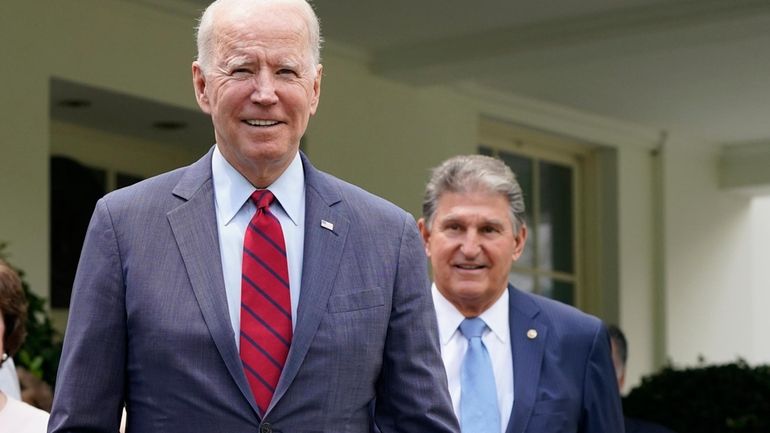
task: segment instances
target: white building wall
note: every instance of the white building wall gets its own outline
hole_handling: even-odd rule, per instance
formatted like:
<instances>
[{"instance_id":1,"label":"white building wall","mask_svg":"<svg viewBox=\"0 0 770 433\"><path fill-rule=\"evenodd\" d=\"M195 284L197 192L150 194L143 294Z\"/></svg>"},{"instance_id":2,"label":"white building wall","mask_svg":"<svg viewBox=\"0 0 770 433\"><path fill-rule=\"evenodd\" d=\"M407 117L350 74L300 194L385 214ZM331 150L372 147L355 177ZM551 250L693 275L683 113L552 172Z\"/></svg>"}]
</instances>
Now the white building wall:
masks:
<instances>
[{"instance_id":1,"label":"white building wall","mask_svg":"<svg viewBox=\"0 0 770 433\"><path fill-rule=\"evenodd\" d=\"M753 333L753 353L746 357L752 363L758 363L770 364L770 231L770 196L753 198L750 209L752 246L751 251L752 306L751 315L753 319L752 327Z\"/></svg>"},{"instance_id":2,"label":"white building wall","mask_svg":"<svg viewBox=\"0 0 770 433\"><path fill-rule=\"evenodd\" d=\"M753 295L751 266L752 232L750 198L719 189L717 182L717 167L718 149L675 144L666 147L666 160L664 176L666 191L665 195L666 315L667 352L675 364L695 364L701 355L709 363L734 361L738 356L747 357L752 356L754 340Z\"/></svg>"},{"instance_id":3,"label":"white building wall","mask_svg":"<svg viewBox=\"0 0 770 433\"><path fill-rule=\"evenodd\" d=\"M629 358L627 364L626 392L638 384L641 376L655 370L655 352L656 338L654 325L652 321L656 314L655 309L659 307L655 302L654 289L656 280L654 259L655 251L655 242L654 210L651 204L655 203L654 194L654 164L650 150L641 148L619 152L618 170L619 174L620 250L620 325L626 336L629 348Z\"/></svg>"}]
</instances>

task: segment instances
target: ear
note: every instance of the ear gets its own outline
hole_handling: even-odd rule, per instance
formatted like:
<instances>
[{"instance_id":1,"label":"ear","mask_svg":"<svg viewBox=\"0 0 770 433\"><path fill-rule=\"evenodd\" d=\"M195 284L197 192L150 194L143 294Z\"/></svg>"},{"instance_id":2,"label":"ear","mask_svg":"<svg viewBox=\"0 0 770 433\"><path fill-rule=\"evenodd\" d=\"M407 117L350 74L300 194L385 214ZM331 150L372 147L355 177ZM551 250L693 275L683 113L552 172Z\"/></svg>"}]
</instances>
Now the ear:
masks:
<instances>
[{"instance_id":1,"label":"ear","mask_svg":"<svg viewBox=\"0 0 770 433\"><path fill-rule=\"evenodd\" d=\"M320 99L320 93L321 83L323 72L323 67L320 63L316 68L316 75L313 82L312 91L313 93L311 97L310 112L310 116L315 115Z\"/></svg>"},{"instance_id":2,"label":"ear","mask_svg":"<svg viewBox=\"0 0 770 433\"><path fill-rule=\"evenodd\" d=\"M524 248L526 244L527 236L528 232L525 224L522 224L519 231L516 235L516 243L513 254L513 260L516 261L520 257L523 252Z\"/></svg>"},{"instance_id":3,"label":"ear","mask_svg":"<svg viewBox=\"0 0 770 433\"><path fill-rule=\"evenodd\" d=\"M619 390L622 394L624 386L625 382L625 378L626 372L624 367L618 376L618 380Z\"/></svg>"},{"instance_id":4,"label":"ear","mask_svg":"<svg viewBox=\"0 0 770 433\"><path fill-rule=\"evenodd\" d=\"M192 63L192 76L194 89L196 100L201 110L205 113L210 114L211 112L210 102L207 94L206 93L206 78L201 67L197 61Z\"/></svg>"},{"instance_id":5,"label":"ear","mask_svg":"<svg viewBox=\"0 0 770 433\"><path fill-rule=\"evenodd\" d=\"M430 232L427 227L426 222L424 218L420 218L417 222L418 228L422 237L424 245L426 256L430 257L429 241L430 237Z\"/></svg>"}]
</instances>

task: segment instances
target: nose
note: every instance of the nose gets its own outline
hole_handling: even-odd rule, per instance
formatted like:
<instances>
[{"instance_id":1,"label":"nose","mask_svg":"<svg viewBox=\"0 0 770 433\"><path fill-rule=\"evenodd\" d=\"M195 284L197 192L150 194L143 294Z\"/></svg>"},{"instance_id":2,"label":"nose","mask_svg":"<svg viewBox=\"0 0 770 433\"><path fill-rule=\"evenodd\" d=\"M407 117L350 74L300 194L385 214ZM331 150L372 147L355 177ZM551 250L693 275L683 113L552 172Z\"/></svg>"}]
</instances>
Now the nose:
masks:
<instances>
[{"instance_id":1,"label":"nose","mask_svg":"<svg viewBox=\"0 0 770 433\"><path fill-rule=\"evenodd\" d=\"M467 258L474 258L480 254L481 250L481 246L480 239L478 233L474 230L469 230L462 241L460 248L461 253Z\"/></svg>"},{"instance_id":2,"label":"nose","mask_svg":"<svg viewBox=\"0 0 770 433\"><path fill-rule=\"evenodd\" d=\"M254 89L251 95L252 102L261 105L272 105L278 103L278 98L276 92L274 78L272 74L268 71L263 70L253 76L253 81Z\"/></svg>"}]
</instances>

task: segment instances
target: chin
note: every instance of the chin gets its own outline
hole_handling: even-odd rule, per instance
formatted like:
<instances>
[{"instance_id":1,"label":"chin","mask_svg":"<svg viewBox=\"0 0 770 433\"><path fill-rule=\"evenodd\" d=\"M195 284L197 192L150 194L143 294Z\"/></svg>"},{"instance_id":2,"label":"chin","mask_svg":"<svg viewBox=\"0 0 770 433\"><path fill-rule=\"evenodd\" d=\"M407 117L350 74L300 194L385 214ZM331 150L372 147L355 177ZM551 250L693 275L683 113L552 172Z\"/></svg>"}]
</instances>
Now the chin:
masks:
<instances>
[{"instance_id":1,"label":"chin","mask_svg":"<svg viewBox=\"0 0 770 433\"><path fill-rule=\"evenodd\" d=\"M456 293L462 298L470 300L488 297L491 292L487 286L483 286L476 284L460 284L456 286Z\"/></svg>"},{"instance_id":2,"label":"chin","mask_svg":"<svg viewBox=\"0 0 770 433\"><path fill-rule=\"evenodd\" d=\"M262 160L280 160L294 155L298 148L298 146L293 146L281 143L267 142L260 142L258 143L251 143L245 146L246 153L249 157Z\"/></svg>"}]
</instances>

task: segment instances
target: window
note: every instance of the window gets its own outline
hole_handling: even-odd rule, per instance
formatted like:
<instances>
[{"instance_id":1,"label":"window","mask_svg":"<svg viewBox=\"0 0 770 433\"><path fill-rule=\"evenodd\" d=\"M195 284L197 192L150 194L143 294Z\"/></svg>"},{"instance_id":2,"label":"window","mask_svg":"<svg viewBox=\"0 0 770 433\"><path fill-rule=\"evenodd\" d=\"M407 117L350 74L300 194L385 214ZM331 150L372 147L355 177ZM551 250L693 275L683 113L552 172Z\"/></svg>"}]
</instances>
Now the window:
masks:
<instances>
[{"instance_id":1,"label":"window","mask_svg":"<svg viewBox=\"0 0 770 433\"><path fill-rule=\"evenodd\" d=\"M73 284L78 263L87 228L97 200L110 190L127 186L142 180L140 176L133 175L85 165L75 159L59 155L55 155L50 158L51 178L50 214L51 228L50 246L51 256L51 307L56 308L68 308Z\"/></svg>"},{"instance_id":2,"label":"window","mask_svg":"<svg viewBox=\"0 0 770 433\"><path fill-rule=\"evenodd\" d=\"M540 294L573 305L579 304L582 282L581 275L579 217L581 166L583 148L570 143L566 139L509 125L500 125L489 122L482 125L482 142L478 149L479 153L500 158L511 168L524 192L526 211L525 219L528 229L528 240L523 254L512 266L509 279L519 289Z\"/></svg>"}]
</instances>

